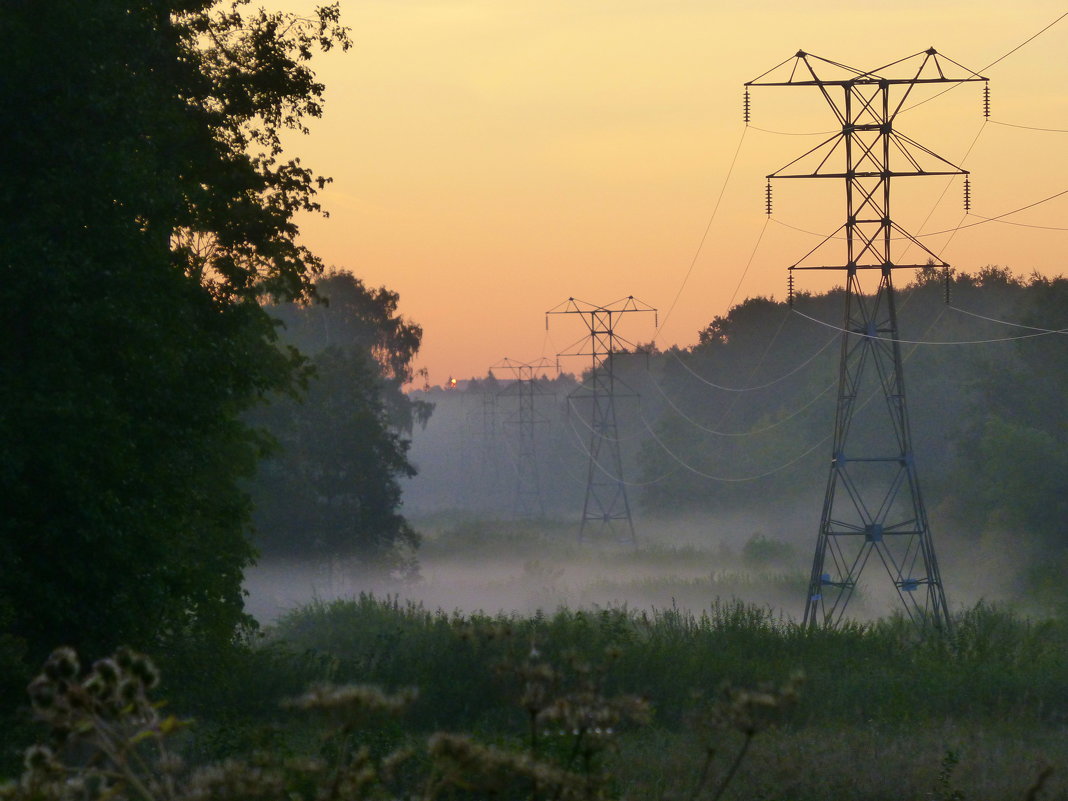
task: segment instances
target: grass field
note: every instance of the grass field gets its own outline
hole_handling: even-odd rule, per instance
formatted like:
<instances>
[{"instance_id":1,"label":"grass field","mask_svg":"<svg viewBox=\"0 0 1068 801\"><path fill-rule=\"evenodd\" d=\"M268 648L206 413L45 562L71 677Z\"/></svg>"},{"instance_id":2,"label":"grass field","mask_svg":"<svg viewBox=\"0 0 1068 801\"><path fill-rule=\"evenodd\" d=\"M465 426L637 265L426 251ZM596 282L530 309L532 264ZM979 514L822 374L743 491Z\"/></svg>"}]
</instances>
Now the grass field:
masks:
<instances>
[{"instance_id":1,"label":"grass field","mask_svg":"<svg viewBox=\"0 0 1068 801\"><path fill-rule=\"evenodd\" d=\"M597 792L574 797L642 799L723 799L992 801L1068 798L1068 623L1055 616L1028 616L1007 606L984 602L959 606L950 632L924 630L864 597L859 619L833 630L804 630L790 612L805 589L804 554L799 545L754 532L711 543L679 535L634 547L576 542L573 527L460 524L431 530L421 553L422 575L402 581L362 576L343 563L310 567L305 575L292 565L266 566L251 580L252 605L266 625L258 638L221 653L206 653L194 643L160 654L168 708L195 721L181 736L182 753L190 766L240 758L280 763L338 753L320 727L280 703L318 684L376 686L388 693L418 690L402 717L376 718L372 726L346 731L352 753L379 758L405 747L416 755L412 776L434 764L434 750L466 743L434 733L462 734L492 748L478 753L497 770L525 771L521 756L537 744L539 757L574 766L574 730L558 722L581 710L612 722L597 727ZM531 798L529 790L467 790L462 776L442 798ZM541 694L536 717L531 712L532 687Z\"/></svg>"},{"instance_id":2,"label":"grass field","mask_svg":"<svg viewBox=\"0 0 1068 801\"><path fill-rule=\"evenodd\" d=\"M1064 798L1068 788L1068 628L1058 620L1035 621L983 604L957 615L952 633L924 632L897 616L829 631L806 631L769 609L734 601L713 603L705 610L560 609L550 614L483 615L431 611L415 603L366 595L354 599L312 602L279 618L262 644L237 663L219 668L214 698L200 688L175 688L206 719L199 746L206 754L252 747L264 739L296 737L275 705L277 698L315 680L372 683L391 691L417 687L420 693L402 720L369 736L382 747L424 738L434 731L466 732L507 748L521 748L526 730L517 670L534 649L547 664L595 668L599 693L608 698L631 694L647 699L654 712L649 725L620 727L604 757L616 796L638 799L690 798L711 747L710 775L723 775L746 737L716 710L731 688L769 689L799 672L805 677L796 703L774 713L756 735L724 798L806 799L1022 799L1046 765L1055 766L1039 798ZM220 721L219 710L229 708L229 719Z\"/></svg>"}]
</instances>

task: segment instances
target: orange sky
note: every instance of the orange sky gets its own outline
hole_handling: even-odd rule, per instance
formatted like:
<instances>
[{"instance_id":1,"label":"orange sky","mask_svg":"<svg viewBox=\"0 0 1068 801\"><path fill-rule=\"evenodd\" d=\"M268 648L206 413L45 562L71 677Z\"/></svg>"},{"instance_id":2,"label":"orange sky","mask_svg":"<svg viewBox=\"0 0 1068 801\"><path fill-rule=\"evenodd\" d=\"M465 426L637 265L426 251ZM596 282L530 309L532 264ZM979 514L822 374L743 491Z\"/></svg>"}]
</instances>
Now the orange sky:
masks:
<instances>
[{"instance_id":1,"label":"orange sky","mask_svg":"<svg viewBox=\"0 0 1068 801\"><path fill-rule=\"evenodd\" d=\"M555 317L547 337L543 313L569 296L603 304L631 294L662 310L659 345L690 345L714 315L724 313L732 296L785 295L786 269L819 241L779 223L828 233L842 223L844 194L838 181L778 182L773 217L762 238L764 177L821 140L745 129L741 113L743 84L801 49L866 70L932 46L971 69L981 70L1068 10L1061 2L916 2L735 0L342 0L343 20L352 30L354 49L318 58L317 71L328 88L325 116L290 147L306 164L335 179L321 197L330 219L303 219L304 240L330 264L400 292L402 312L426 330L419 365L428 367L432 384L478 375L505 356L525 362L560 351L581 335L576 319ZM1068 130L1068 25L1068 18L985 73L991 79L992 123L982 124L980 86L968 84L899 118L897 128L957 164L979 134L965 167L972 171L973 213L992 217L1068 188L1068 134L1011 128L998 122ZM953 265L966 270L997 263L1021 272L1063 273L1067 232L993 223L924 241ZM962 220L961 182L938 177L895 182L894 218L911 232L930 231L953 227ZM812 89L754 89L752 126L790 132L826 131L834 126L830 111ZM1068 195L1010 219L1031 225L1068 226ZM620 333L635 341L649 341L656 330L645 314L625 319ZM702 250L697 250L740 141L741 151ZM801 273L798 288L825 290L837 274ZM669 318L663 320L693 261L693 271ZM286 6L300 12L311 4L295 0ZM570 359L563 368L576 371L586 364Z\"/></svg>"}]
</instances>

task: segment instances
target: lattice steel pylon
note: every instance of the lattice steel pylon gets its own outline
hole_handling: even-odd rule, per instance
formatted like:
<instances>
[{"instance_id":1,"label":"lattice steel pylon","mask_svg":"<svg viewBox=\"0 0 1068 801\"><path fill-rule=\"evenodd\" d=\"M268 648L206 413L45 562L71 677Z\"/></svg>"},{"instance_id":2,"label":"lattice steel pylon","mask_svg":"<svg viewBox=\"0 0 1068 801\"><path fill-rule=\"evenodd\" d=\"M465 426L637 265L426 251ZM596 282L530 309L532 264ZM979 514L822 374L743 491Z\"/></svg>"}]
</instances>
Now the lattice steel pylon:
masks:
<instances>
[{"instance_id":1,"label":"lattice steel pylon","mask_svg":"<svg viewBox=\"0 0 1068 801\"><path fill-rule=\"evenodd\" d=\"M630 296L604 306L599 306L571 298L546 312L546 325L548 329L548 315L559 314L578 315L587 327L589 333L557 356L591 356L591 367L587 380L568 399L588 398L591 403L587 482L579 535L581 541L591 537L591 526L596 524L598 539L613 539L636 544L636 536L625 482L616 415L617 380L614 373L613 356L623 347L635 345L619 336L615 329L619 317L627 313L650 312L656 315L656 309Z\"/></svg>"},{"instance_id":2,"label":"lattice steel pylon","mask_svg":"<svg viewBox=\"0 0 1068 801\"><path fill-rule=\"evenodd\" d=\"M471 507L492 514L503 514L505 507L498 502L501 489L501 468L500 449L502 444L499 429L498 398L499 384L491 369L485 379L471 383L461 399L475 398L475 406L467 413L468 433L465 438L465 446L472 442L478 442L478 460L476 469L462 471L470 483L469 495Z\"/></svg>"},{"instance_id":3,"label":"lattice steel pylon","mask_svg":"<svg viewBox=\"0 0 1068 801\"><path fill-rule=\"evenodd\" d=\"M500 391L500 395L511 395L517 399L517 410L515 415L506 420L517 427L518 437L518 448L516 454L516 486L514 508L514 516L519 519L528 519L544 517L544 507L541 491L536 449L536 423L548 423L547 419L537 414L536 398L539 394L536 372L550 367L554 364L544 357L532 362L521 362L505 357L490 369L508 369L514 377L512 383Z\"/></svg>"},{"instance_id":4,"label":"lattice steel pylon","mask_svg":"<svg viewBox=\"0 0 1068 801\"><path fill-rule=\"evenodd\" d=\"M846 273L845 304L835 424L830 469L804 612L804 626L838 625L855 590L859 577L873 555L882 563L909 618L944 629L951 623L916 469L908 417L892 277L894 269L926 266L900 263L898 254L913 246L945 270L949 265L891 220L891 183L893 178L968 174L895 129L893 125L918 86L988 80L930 49L871 71L863 71L801 52L746 85L771 86L815 86L836 116L841 128L819 145L767 177L772 178L831 178L845 182L846 222L789 269L836 269ZM826 266L813 257L829 243L844 238L846 263ZM859 274L870 271L879 277L874 295L863 295ZM866 408L881 393L885 405Z\"/></svg>"}]
</instances>

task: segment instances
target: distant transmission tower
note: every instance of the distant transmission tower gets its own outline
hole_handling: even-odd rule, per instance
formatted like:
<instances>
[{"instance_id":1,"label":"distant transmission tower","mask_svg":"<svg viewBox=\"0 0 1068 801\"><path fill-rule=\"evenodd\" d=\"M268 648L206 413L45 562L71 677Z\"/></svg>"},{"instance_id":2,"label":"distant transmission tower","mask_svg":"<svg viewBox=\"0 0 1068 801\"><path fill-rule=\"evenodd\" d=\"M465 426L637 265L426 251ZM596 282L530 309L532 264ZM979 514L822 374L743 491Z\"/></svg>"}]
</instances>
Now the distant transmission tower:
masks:
<instances>
[{"instance_id":1,"label":"distant transmission tower","mask_svg":"<svg viewBox=\"0 0 1068 801\"><path fill-rule=\"evenodd\" d=\"M465 437L465 445L472 440L478 441L480 447L477 469L463 471L470 482L470 506L499 516L503 511L498 501L501 487L500 443L498 419L498 383L491 369L486 378L477 382L472 392L471 385L463 397L478 396L477 405L466 414L470 434Z\"/></svg>"},{"instance_id":2,"label":"distant transmission tower","mask_svg":"<svg viewBox=\"0 0 1068 801\"><path fill-rule=\"evenodd\" d=\"M587 380L572 394L571 398L587 398L591 401L590 434L588 456L587 484L580 530L580 540L591 536L591 528L596 527L598 538L609 538L636 544L636 537L624 479L615 407L615 400L618 395L613 356L625 346L637 347L614 332L619 317L624 314L638 312L657 312L652 307L630 296L605 306L598 306L570 298L547 312L546 323L548 328L548 314L571 314L580 316L589 332L561 355L591 357L591 369Z\"/></svg>"},{"instance_id":3,"label":"distant transmission tower","mask_svg":"<svg viewBox=\"0 0 1068 801\"><path fill-rule=\"evenodd\" d=\"M768 215L771 211L770 178L832 178L845 182L846 221L789 270L828 269L846 272L845 304L836 413L830 469L804 613L805 626L838 625L857 586L858 579L873 555L883 565L910 618L948 628L949 614L916 471L908 418L892 278L893 269L916 269L925 265L899 263L894 257L913 246L944 269L949 266L891 219L891 186L892 178L968 174L893 128L897 117L918 86L987 80L930 49L871 71L862 71L801 52L746 85L746 123L749 117L748 86L815 86L835 114L841 131L769 176ZM809 263L826 243L844 238L846 263L829 266ZM874 295L863 295L859 274L871 270L880 278ZM875 409L865 409L880 391L884 402Z\"/></svg>"},{"instance_id":4,"label":"distant transmission tower","mask_svg":"<svg viewBox=\"0 0 1068 801\"><path fill-rule=\"evenodd\" d=\"M507 420L518 428L518 448L516 456L516 487L514 511L515 517L521 519L539 518L544 516L544 507L541 491L536 450L536 424L547 420L537 415L536 398L540 393L537 386L536 372L552 366L552 362L544 358L529 363L519 362L506 357L490 369L506 369L512 372L515 380L499 394L512 395L517 399L517 413Z\"/></svg>"}]
</instances>

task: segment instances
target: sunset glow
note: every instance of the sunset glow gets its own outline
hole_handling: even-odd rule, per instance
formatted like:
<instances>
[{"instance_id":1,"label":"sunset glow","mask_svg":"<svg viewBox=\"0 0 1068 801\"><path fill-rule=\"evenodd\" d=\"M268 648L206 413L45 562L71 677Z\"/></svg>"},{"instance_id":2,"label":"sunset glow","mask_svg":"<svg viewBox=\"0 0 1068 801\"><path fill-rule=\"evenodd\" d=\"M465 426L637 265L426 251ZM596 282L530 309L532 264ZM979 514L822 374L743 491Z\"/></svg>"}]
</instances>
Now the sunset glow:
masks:
<instances>
[{"instance_id":1,"label":"sunset glow","mask_svg":"<svg viewBox=\"0 0 1068 801\"><path fill-rule=\"evenodd\" d=\"M776 184L771 222L764 214L764 177L821 141L806 133L833 130L836 121L815 89L754 89L751 127L742 122L743 85L800 49L866 70L934 46L942 53L990 78L992 112L984 124L981 85L966 84L901 116L898 129L971 173L972 216L964 219L961 178L922 178L895 189L894 218L912 233L942 231L1003 214L1068 189L1067 19L986 69L1065 12L1058 2L845 3L827 0L802 5L776 0L752 3L555 1L409 0L341 4L356 46L318 60L319 76L328 87L326 115L290 147L309 166L335 178L321 198L331 217L303 219L304 240L329 263L401 293L401 311L426 330L421 358L433 384L481 374L505 355L524 361L554 356L582 332L544 326L544 312L569 296L603 304L631 294L660 310L659 347L691 345L709 320L750 295L786 296L786 268L820 240L843 222L842 187L836 182L793 181ZM998 222L984 223L924 240L930 248L962 271L997 263L1020 273L1064 273L1066 195ZM841 282L835 274L800 275L797 288L816 291ZM656 331L651 321L637 320L623 332L632 341L648 342Z\"/></svg>"}]
</instances>

